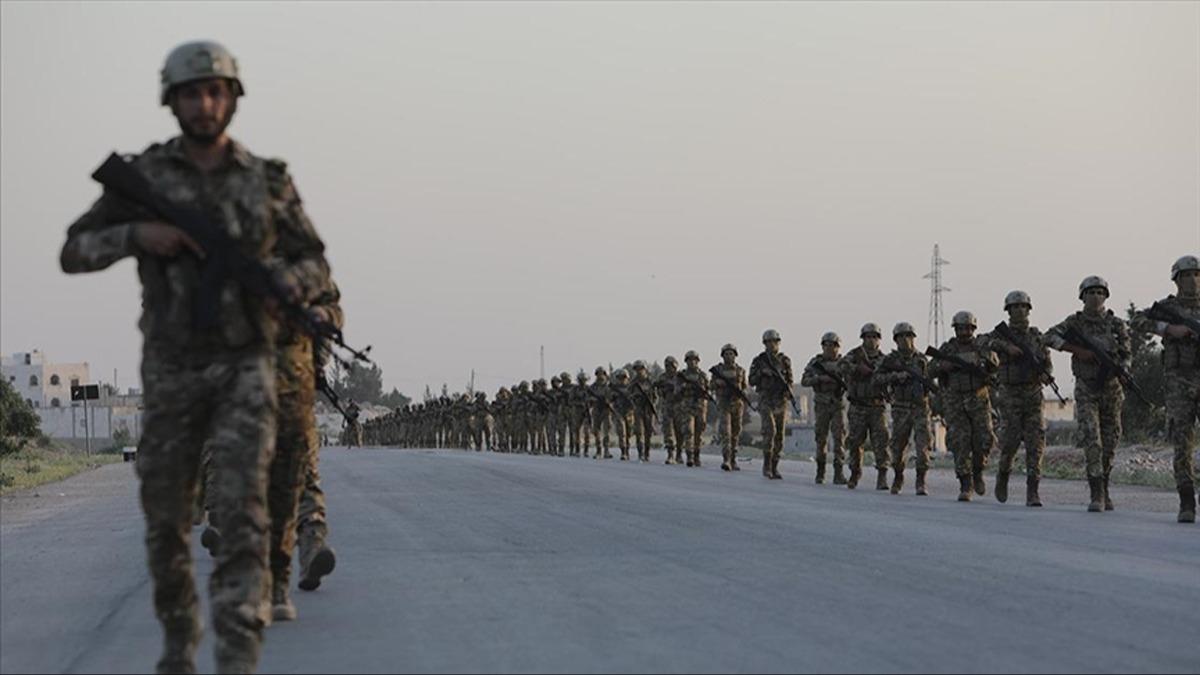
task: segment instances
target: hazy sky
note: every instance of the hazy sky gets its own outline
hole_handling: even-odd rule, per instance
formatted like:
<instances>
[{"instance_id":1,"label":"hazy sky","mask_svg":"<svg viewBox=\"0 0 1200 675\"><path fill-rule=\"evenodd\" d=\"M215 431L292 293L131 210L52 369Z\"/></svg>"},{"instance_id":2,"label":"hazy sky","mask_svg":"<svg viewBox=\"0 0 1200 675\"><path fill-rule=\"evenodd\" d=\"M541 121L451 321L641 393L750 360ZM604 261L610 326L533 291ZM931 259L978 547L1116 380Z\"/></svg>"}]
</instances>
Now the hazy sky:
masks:
<instances>
[{"instance_id":1,"label":"hazy sky","mask_svg":"<svg viewBox=\"0 0 1200 675\"><path fill-rule=\"evenodd\" d=\"M139 359L139 292L133 260L93 275L67 277L56 264L66 227L99 193L87 176L111 150L133 151L177 133L174 120L157 102L157 73L168 50L185 39L216 38L236 53L248 91L230 131L257 154L286 158L321 234L343 293L351 342L373 344L387 384L417 395L425 385L463 387L473 366L484 389L538 375L538 346L545 344L547 373L699 350L706 365L732 340L748 363L765 328L778 328L793 359L807 359L823 330L837 330L852 347L862 322L912 321L925 341L930 251L938 241L946 258L947 312L971 307L987 328L1000 319L1004 293L1020 287L1034 296L1034 322L1045 326L1078 307L1076 285L1086 274L1103 274L1113 286L1112 306L1146 302L1173 290L1167 268L1182 253L1200 253L1200 3L641 3L86 3L0 3L0 348L5 354L39 347L58 361L90 361L96 374L131 386Z\"/></svg>"}]
</instances>

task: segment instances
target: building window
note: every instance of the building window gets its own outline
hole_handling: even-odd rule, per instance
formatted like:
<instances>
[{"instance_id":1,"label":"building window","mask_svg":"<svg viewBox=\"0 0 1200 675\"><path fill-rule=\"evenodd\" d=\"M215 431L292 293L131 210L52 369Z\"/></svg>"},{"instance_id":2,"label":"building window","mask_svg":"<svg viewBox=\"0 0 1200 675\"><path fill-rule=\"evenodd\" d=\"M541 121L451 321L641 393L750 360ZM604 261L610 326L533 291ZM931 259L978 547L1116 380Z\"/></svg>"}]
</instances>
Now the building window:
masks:
<instances>
[{"instance_id":1,"label":"building window","mask_svg":"<svg viewBox=\"0 0 1200 675\"><path fill-rule=\"evenodd\" d=\"M24 359L25 365L31 365L31 354L27 353L25 354L24 355Z\"/></svg>"},{"instance_id":2,"label":"building window","mask_svg":"<svg viewBox=\"0 0 1200 675\"><path fill-rule=\"evenodd\" d=\"M39 381L37 375L31 375L29 379L29 386L34 387L39 386Z\"/></svg>"},{"instance_id":3,"label":"building window","mask_svg":"<svg viewBox=\"0 0 1200 675\"><path fill-rule=\"evenodd\" d=\"M60 378L57 374L53 374L50 379L50 385L55 386L60 385Z\"/></svg>"},{"instance_id":4,"label":"building window","mask_svg":"<svg viewBox=\"0 0 1200 675\"><path fill-rule=\"evenodd\" d=\"M60 407L61 404L59 399L56 397L51 399L50 405L55 408Z\"/></svg>"},{"instance_id":5,"label":"building window","mask_svg":"<svg viewBox=\"0 0 1200 675\"><path fill-rule=\"evenodd\" d=\"M74 377L72 378L71 379L71 386L74 387L79 386L80 382L78 377Z\"/></svg>"}]
</instances>

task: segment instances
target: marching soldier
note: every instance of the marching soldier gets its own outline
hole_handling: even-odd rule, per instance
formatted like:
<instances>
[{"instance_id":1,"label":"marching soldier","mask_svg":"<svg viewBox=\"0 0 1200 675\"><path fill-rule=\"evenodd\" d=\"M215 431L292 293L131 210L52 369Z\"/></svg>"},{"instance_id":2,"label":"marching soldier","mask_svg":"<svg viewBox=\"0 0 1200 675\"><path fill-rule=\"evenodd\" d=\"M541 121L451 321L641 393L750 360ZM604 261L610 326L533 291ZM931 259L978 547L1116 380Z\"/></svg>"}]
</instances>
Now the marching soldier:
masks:
<instances>
[{"instance_id":1,"label":"marching soldier","mask_svg":"<svg viewBox=\"0 0 1200 675\"><path fill-rule=\"evenodd\" d=\"M791 387L793 383L793 374L790 358L780 351L781 335L773 328L763 333L764 350L752 362L748 379L751 386L755 387L759 400L759 414L762 419L762 432L764 445L762 476L772 479L782 479L778 466L782 452L788 402L791 398Z\"/></svg>"},{"instance_id":2,"label":"marching soldier","mask_svg":"<svg viewBox=\"0 0 1200 675\"><path fill-rule=\"evenodd\" d=\"M848 446L851 474L847 483L848 489L855 489L862 475L862 465L865 443L869 440L877 471L877 490L888 490L887 471L889 466L888 443L888 432L885 415L886 398L883 391L873 379L885 356L880 349L881 331L876 323L866 323L860 331L861 345L851 350L840 362L841 374L846 383L850 405L848 419Z\"/></svg>"},{"instance_id":3,"label":"marching soldier","mask_svg":"<svg viewBox=\"0 0 1200 675\"><path fill-rule=\"evenodd\" d=\"M742 427L742 419L745 411L743 402L748 387L746 370L735 362L738 355L736 347L730 343L721 348L721 362L710 369L718 412L718 427L723 443L723 461L721 467L725 471L740 471L737 461L737 454Z\"/></svg>"},{"instance_id":4,"label":"marching soldier","mask_svg":"<svg viewBox=\"0 0 1200 675\"><path fill-rule=\"evenodd\" d=\"M844 397L846 388L839 372L840 354L840 338L835 332L826 332L821 339L822 352L810 359L802 374L801 384L814 390L815 406L815 427L817 472L815 482L819 484L824 482L827 460L826 443L832 444L834 459L834 484L847 484L843 466L846 458L844 446L845 436L845 406Z\"/></svg>"},{"instance_id":5,"label":"marching soldier","mask_svg":"<svg viewBox=\"0 0 1200 675\"><path fill-rule=\"evenodd\" d=\"M613 417L613 424L616 432L621 461L628 461L630 457L630 434L634 421L634 405L629 393L629 372L622 368L614 372L615 383L610 385L613 396L612 403L615 413Z\"/></svg>"},{"instance_id":6,"label":"marching soldier","mask_svg":"<svg viewBox=\"0 0 1200 675\"><path fill-rule=\"evenodd\" d=\"M944 358L936 358L930 367L930 374L938 378L944 408L943 413L947 428L947 444L954 448L956 472L960 482L958 501L971 501L971 490L982 496L987 492L983 474L992 448L995 442L989 391L989 385L999 367L997 358L984 341L975 339L977 324L974 314L965 310L955 313L951 321L956 335L937 350Z\"/></svg>"},{"instance_id":7,"label":"marching soldier","mask_svg":"<svg viewBox=\"0 0 1200 675\"><path fill-rule=\"evenodd\" d=\"M890 494L900 494L903 488L907 449L911 437L916 457L916 495L927 495L926 475L930 466L930 455L932 443L930 405L929 400L931 384L928 378L928 365L926 357L915 349L915 329L908 322L899 322L892 331L897 348L885 357L875 375L875 383L878 388L890 394L892 421L891 446L894 477Z\"/></svg>"},{"instance_id":8,"label":"marching soldier","mask_svg":"<svg viewBox=\"0 0 1200 675\"><path fill-rule=\"evenodd\" d=\"M667 454L666 465L682 464L682 450L681 442L677 435L675 417L678 400L678 363L674 356L667 356L664 360L664 372L654 381L654 390L659 401L659 413L663 436L663 443Z\"/></svg>"},{"instance_id":9,"label":"marching soldier","mask_svg":"<svg viewBox=\"0 0 1200 675\"><path fill-rule=\"evenodd\" d=\"M607 371L602 367L597 367L594 372L595 380L589 389L591 400L591 415L592 429L596 444L596 459L611 459L610 444L610 433L612 422L611 394Z\"/></svg>"},{"instance_id":10,"label":"marching soldier","mask_svg":"<svg viewBox=\"0 0 1200 675\"><path fill-rule=\"evenodd\" d=\"M707 375L699 367L700 356L693 350L689 350L685 355L685 369L678 374L679 392L679 401L676 406L675 415L679 432L678 440L687 453L686 467L701 467L700 452L702 435L706 425L707 402L711 397Z\"/></svg>"},{"instance_id":11,"label":"marching soldier","mask_svg":"<svg viewBox=\"0 0 1200 675\"><path fill-rule=\"evenodd\" d=\"M639 452L639 460L643 462L650 462L650 451L655 415L655 400L654 385L650 378L644 361L638 360L633 363L634 373L633 380L630 385L630 395L634 403L634 426Z\"/></svg>"}]
</instances>

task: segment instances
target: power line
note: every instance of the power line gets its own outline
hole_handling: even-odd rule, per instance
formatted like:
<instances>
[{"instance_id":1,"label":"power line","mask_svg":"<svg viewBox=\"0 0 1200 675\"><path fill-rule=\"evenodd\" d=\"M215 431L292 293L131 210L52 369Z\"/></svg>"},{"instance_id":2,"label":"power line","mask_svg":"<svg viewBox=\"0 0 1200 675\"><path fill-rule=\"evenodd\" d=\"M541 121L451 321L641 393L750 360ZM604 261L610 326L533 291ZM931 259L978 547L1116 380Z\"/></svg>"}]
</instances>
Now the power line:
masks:
<instances>
[{"instance_id":1,"label":"power line","mask_svg":"<svg viewBox=\"0 0 1200 675\"><path fill-rule=\"evenodd\" d=\"M943 293L952 291L942 284L942 267L951 263L947 260L941 258L939 245L935 243L931 260L930 272L921 278L930 279L930 298L928 322L926 334L932 345L939 346L943 340L942 336L946 334L943 311Z\"/></svg>"}]
</instances>

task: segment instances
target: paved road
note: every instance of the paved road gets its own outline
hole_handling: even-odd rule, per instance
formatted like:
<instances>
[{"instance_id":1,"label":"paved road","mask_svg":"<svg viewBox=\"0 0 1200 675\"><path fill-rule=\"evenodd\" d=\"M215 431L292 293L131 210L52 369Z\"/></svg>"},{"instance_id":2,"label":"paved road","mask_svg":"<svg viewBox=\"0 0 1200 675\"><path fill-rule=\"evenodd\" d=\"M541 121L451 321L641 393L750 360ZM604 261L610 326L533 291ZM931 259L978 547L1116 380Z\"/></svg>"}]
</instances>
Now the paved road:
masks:
<instances>
[{"instance_id":1,"label":"paved road","mask_svg":"<svg viewBox=\"0 0 1200 675\"><path fill-rule=\"evenodd\" d=\"M945 478L929 498L812 485L810 465L786 464L786 481L763 481L755 465L739 474L725 475L710 463L702 469L444 451L326 450L322 459L339 562L337 572L314 594L297 593L300 621L269 628L262 666L263 672L484 671L1199 671L1196 613L1200 603L1200 528L1175 524L1170 514L1125 509L1098 516L1061 503L1037 511L987 500L957 505ZM131 466L117 464L2 504L0 517L0 672L135 672L153 667L160 635L152 615ZM199 667L212 671L211 641L206 639ZM202 554L198 572L205 577L212 567Z\"/></svg>"}]
</instances>

